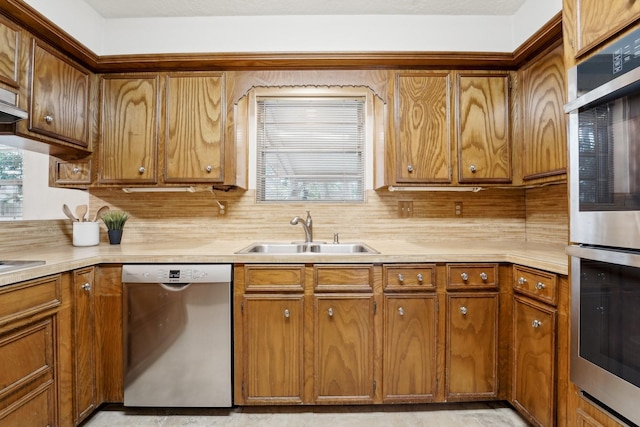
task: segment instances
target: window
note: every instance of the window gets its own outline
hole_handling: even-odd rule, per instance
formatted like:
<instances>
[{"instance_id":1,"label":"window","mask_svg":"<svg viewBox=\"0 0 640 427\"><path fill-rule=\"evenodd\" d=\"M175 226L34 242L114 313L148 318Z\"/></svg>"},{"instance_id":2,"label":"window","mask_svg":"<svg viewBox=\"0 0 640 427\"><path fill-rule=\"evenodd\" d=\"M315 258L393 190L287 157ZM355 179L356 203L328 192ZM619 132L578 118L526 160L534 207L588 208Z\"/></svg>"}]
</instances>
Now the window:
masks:
<instances>
[{"instance_id":1,"label":"window","mask_svg":"<svg viewBox=\"0 0 640 427\"><path fill-rule=\"evenodd\" d=\"M257 200L262 202L287 201L364 202L365 182L366 100L365 96L302 96L298 97L276 96L260 97L256 98L257 181L256 186Z\"/></svg>"},{"instance_id":2,"label":"window","mask_svg":"<svg viewBox=\"0 0 640 427\"><path fill-rule=\"evenodd\" d=\"M0 220L14 220L22 218L23 202L23 161L22 150L7 146L0 145Z\"/></svg>"}]
</instances>

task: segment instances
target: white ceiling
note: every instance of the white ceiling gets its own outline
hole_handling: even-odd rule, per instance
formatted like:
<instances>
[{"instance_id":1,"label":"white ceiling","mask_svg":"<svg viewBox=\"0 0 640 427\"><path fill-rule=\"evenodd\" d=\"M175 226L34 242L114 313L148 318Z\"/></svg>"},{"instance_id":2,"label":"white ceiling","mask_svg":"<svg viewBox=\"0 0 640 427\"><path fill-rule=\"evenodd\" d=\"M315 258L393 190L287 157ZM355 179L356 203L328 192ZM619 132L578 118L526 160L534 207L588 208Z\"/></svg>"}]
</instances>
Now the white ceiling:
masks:
<instances>
[{"instance_id":1,"label":"white ceiling","mask_svg":"<svg viewBox=\"0 0 640 427\"><path fill-rule=\"evenodd\" d=\"M254 16L277 15L512 15L524 4L526 0L269 0L83 0L105 18L183 17L212 16Z\"/></svg>"}]
</instances>

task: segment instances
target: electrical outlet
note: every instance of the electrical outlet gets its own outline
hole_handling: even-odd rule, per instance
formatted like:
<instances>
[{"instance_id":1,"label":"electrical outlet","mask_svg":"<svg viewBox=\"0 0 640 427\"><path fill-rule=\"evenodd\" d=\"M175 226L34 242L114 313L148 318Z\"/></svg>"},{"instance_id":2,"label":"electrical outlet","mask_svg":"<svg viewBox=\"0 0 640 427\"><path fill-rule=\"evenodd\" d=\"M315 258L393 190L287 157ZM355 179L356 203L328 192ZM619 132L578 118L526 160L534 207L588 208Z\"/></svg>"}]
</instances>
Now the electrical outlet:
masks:
<instances>
[{"instance_id":1,"label":"electrical outlet","mask_svg":"<svg viewBox=\"0 0 640 427\"><path fill-rule=\"evenodd\" d=\"M413 202L411 201L398 201L398 216L401 218L405 218L412 217L413 215Z\"/></svg>"},{"instance_id":2,"label":"electrical outlet","mask_svg":"<svg viewBox=\"0 0 640 427\"><path fill-rule=\"evenodd\" d=\"M456 217L462 217L463 215L463 203L461 202L454 202L455 210L454 212Z\"/></svg>"}]
</instances>

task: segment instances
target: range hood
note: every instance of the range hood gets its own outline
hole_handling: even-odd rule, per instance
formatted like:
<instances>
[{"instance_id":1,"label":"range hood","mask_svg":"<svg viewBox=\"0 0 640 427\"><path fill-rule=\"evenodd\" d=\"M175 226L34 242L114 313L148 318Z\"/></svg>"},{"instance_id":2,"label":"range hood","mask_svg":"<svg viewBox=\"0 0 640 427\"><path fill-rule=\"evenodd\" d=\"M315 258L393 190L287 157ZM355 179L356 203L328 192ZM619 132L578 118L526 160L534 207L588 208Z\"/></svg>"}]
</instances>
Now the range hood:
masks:
<instances>
[{"instance_id":1,"label":"range hood","mask_svg":"<svg viewBox=\"0 0 640 427\"><path fill-rule=\"evenodd\" d=\"M0 124L11 124L27 118L29 113L17 107L17 94L2 88L0 88Z\"/></svg>"}]
</instances>

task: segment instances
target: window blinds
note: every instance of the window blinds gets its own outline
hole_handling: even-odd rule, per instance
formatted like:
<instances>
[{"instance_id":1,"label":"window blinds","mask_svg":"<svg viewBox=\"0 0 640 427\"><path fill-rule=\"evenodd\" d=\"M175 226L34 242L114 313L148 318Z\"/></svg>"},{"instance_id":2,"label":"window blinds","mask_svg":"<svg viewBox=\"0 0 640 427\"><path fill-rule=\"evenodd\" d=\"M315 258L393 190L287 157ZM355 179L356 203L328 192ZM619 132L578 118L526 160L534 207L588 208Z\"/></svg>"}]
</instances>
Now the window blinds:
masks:
<instances>
[{"instance_id":1,"label":"window blinds","mask_svg":"<svg viewBox=\"0 0 640 427\"><path fill-rule=\"evenodd\" d=\"M257 99L257 201L310 201L351 202L364 200L365 98L319 97L302 98L290 97L266 97Z\"/></svg>"}]
</instances>

